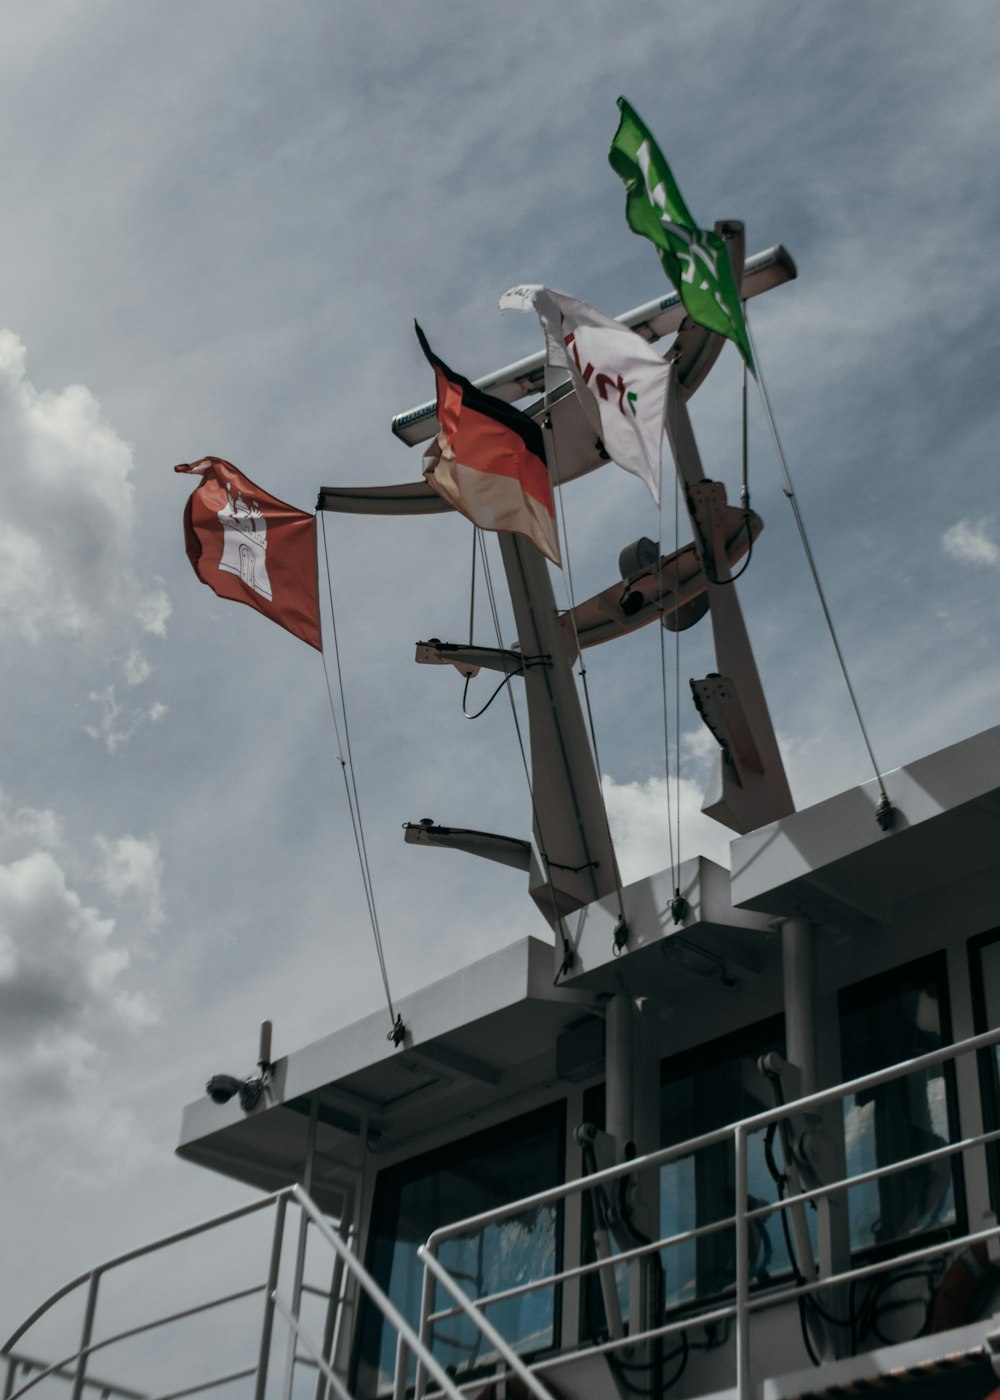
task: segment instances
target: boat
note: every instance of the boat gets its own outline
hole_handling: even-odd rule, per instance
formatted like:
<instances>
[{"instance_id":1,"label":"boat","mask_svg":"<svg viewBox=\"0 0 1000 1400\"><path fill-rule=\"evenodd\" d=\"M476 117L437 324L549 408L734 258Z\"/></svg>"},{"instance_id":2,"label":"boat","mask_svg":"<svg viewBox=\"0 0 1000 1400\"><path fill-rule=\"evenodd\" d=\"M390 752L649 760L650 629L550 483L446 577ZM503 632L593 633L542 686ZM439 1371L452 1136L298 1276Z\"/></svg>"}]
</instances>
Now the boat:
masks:
<instances>
[{"instance_id":1,"label":"boat","mask_svg":"<svg viewBox=\"0 0 1000 1400\"><path fill-rule=\"evenodd\" d=\"M499 536L517 627L517 646L487 647L430 638L417 646L418 663L490 670L525 691L532 780L531 831L513 836L411 820L403 839L511 866L552 934L523 936L400 1001L388 1033L382 1008L276 1059L267 1022L250 1072L210 1075L206 1095L185 1107L177 1150L183 1159L246 1184L255 1193L246 1206L100 1263L37 1307L4 1344L5 1400L31 1395L171 1400L202 1394L395 1400L428 1395L584 1400L672 1397L791 1400L859 1394L891 1385L900 1397L986 1400L1000 1380L1000 726L796 811L735 586L762 522L704 474L685 405L715 364L723 338L692 323L673 293L619 318L650 341L670 335L667 435L690 514L692 541L667 555L646 539L623 550L620 577L593 597L560 611L542 555L517 534ZM573 668L582 652L648 624L675 630L702 623L713 630L717 669L692 682L692 700L716 743L716 766L704 809L731 832L729 866L697 854L623 885ZM603 447L580 421L568 386L544 393L540 354L478 382L576 441L560 483L605 466ZM320 510L413 516L449 507L422 481L402 486L321 489ZM797 275L783 247L745 258L742 225L720 224L744 298L769 292ZM397 414L393 431L411 445L433 435L434 403Z\"/></svg>"}]
</instances>

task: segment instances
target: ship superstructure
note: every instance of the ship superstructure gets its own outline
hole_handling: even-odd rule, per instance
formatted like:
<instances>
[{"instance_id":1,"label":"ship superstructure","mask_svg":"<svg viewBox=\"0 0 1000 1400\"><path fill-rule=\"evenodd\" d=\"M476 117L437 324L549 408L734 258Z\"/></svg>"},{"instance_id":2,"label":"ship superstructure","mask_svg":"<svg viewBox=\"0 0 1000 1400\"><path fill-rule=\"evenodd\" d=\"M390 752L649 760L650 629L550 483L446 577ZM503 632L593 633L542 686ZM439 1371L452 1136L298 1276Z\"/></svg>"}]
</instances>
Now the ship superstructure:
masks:
<instances>
[{"instance_id":1,"label":"ship superstructure","mask_svg":"<svg viewBox=\"0 0 1000 1400\"><path fill-rule=\"evenodd\" d=\"M273 1062L268 1041L247 1079L218 1076L184 1114L178 1153L266 1193L219 1228L267 1221L262 1252L242 1258L237 1284L159 1317L106 1322L105 1300L129 1298L128 1269L170 1257L188 1236L105 1263L61 1292L59 1307L77 1309L74 1343L42 1355L31 1339L53 1314L47 1304L7 1343L7 1400L44 1389L126 1397L198 1394L402 1397L427 1393L583 1397L728 1396L774 1400L843 1393L891 1382L903 1395L985 1398L996 1384L991 1358L1000 1338L990 1299L1000 1275L1000 1153L1000 727L795 812L732 577L760 530L759 518L704 475L686 407L722 349L721 337L689 322L670 295L621 318L652 340L672 332L666 428L692 527L692 542L670 555L644 540L624 550L620 581L560 613L539 551L512 533L499 538L517 629L517 647L492 649L428 639L417 648L419 662L491 669L523 686L530 720L531 832L512 836L413 822L406 839L499 861L521 872L554 937L524 937L399 1003L396 1036L377 1013ZM717 669L692 682L693 700L719 747L705 810L733 832L728 868L701 856L623 886L573 672L580 651L647 624L688 627L708 615ZM416 515L448 507L422 482L407 487L323 489L321 509ZM795 266L781 248L744 261L742 226L719 224L744 298L791 279ZM601 444L573 419L573 394L556 392L531 410L546 428L580 440L561 484L603 464ZM511 402L542 387L537 356L481 385ZM169 1348L164 1335L209 1316L219 1346ZM414 443L432 432L433 404L398 416L397 434ZM140 1341L164 1368L137 1359Z\"/></svg>"}]
</instances>

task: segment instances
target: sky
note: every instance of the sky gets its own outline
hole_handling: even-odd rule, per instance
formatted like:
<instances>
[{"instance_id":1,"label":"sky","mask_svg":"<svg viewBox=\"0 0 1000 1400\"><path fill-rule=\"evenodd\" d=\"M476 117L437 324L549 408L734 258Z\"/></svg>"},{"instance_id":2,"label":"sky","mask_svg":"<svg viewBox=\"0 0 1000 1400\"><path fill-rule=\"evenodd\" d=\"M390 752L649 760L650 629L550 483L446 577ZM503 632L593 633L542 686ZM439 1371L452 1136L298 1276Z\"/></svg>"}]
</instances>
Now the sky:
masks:
<instances>
[{"instance_id":1,"label":"sky","mask_svg":"<svg viewBox=\"0 0 1000 1400\"><path fill-rule=\"evenodd\" d=\"M473 378L542 348L537 321L496 308L508 286L542 282L616 315L667 290L654 250L625 227L623 188L605 159L623 92L654 131L696 219L742 218L750 253L784 242L800 275L751 305L751 324L789 470L879 766L884 771L997 723L1000 665L996 230L1000 219L1000 11L986 0L802 6L789 0L498 6L374 0L6 0L0 61L4 234L0 273L0 682L6 737L0 759L0 1162L4 1183L0 1333L94 1261L247 1199L247 1190L173 1158L181 1111L213 1072L249 1073L265 1016L279 1056L386 1004L355 852L321 656L249 609L218 599L195 578L184 552L180 519L190 483L172 465L216 453L280 498L312 510L319 487L416 481L421 457L390 435L390 415L432 397L432 377L411 330L415 317L447 363ZM325 537L347 715L390 990L398 998L527 932L548 936L516 871L402 843L402 822L421 819L527 836L531 812L505 697L474 722L462 718L462 680L449 668L415 668L417 639L469 639L472 527L456 516L386 521L326 515ZM739 591L798 806L872 776L788 507L757 390L749 395L749 484L766 528ZM626 879L667 865L660 641L651 628L586 658L601 770ZM672 490L660 519L641 483L611 466L565 488L565 542L578 599L616 580L619 549L641 536L674 539ZM690 408L707 473L739 492L741 372L730 347ZM727 835L697 814L713 743L685 700L681 718L682 851L725 858ZM714 668L704 624L681 637L681 684ZM493 643L479 579L474 637ZM486 676L469 687L470 712L493 688ZM321 565L329 665L332 622Z\"/></svg>"}]
</instances>

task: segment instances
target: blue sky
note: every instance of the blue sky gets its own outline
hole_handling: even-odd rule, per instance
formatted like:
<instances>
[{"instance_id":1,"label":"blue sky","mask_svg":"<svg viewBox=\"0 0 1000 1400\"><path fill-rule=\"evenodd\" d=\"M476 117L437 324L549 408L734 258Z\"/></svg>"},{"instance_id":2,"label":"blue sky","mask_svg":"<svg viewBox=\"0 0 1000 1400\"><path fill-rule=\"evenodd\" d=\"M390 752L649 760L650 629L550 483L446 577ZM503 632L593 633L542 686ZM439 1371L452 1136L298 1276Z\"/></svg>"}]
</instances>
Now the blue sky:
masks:
<instances>
[{"instance_id":1,"label":"blue sky","mask_svg":"<svg viewBox=\"0 0 1000 1400\"><path fill-rule=\"evenodd\" d=\"M623 91L655 131L697 219L743 218L750 251L785 242L800 278L752 306L753 331L798 495L881 767L889 768L996 722L1000 686L997 273L1000 17L991 3L806 6L774 0L555 7L254 0L10 1L0 62L5 229L0 306L0 626L6 742L0 762L0 1155L9 1199L3 1255L21 1262L0 1284L0 1332L72 1273L145 1237L245 1198L245 1192L172 1159L180 1110L213 1071L250 1069L260 1019L272 1018L278 1055L382 1004L382 989L358 876L319 656L247 609L221 602L198 584L182 551L181 514L189 483L171 465L216 452L281 497L310 509L319 486L415 480L420 458L389 435L390 415L430 396L433 382L411 330L416 316L442 358L473 378L542 346L533 318L498 314L497 297L517 282L543 282L615 314L659 294L664 284L654 253L625 228L623 189L605 160ZM395 997L540 925L516 872L402 844L401 822L421 818L527 835L529 806L504 705L467 724L455 674L412 665L417 638L467 636L471 529L457 518L386 522L326 518L351 730L391 987ZM796 799L803 804L870 776L780 485L759 402L751 397L751 488L766 529L740 591ZM587 659L602 764L627 874L666 864L658 642L650 630ZM611 583L620 547L661 527L642 485L610 467L566 491L568 536L578 597ZM740 373L730 349L691 408L707 471L738 491ZM694 815L710 744L685 709L685 852L726 848ZM705 635L684 635L681 681L712 668ZM673 538L670 489L662 529Z\"/></svg>"}]
</instances>

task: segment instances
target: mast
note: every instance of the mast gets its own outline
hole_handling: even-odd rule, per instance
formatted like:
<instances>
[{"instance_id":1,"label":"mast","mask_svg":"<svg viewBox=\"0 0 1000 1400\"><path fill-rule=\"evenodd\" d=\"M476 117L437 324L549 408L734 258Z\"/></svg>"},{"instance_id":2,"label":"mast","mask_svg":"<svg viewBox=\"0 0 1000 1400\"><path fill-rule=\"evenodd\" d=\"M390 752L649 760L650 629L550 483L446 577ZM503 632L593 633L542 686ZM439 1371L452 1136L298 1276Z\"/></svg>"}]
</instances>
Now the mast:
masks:
<instances>
[{"instance_id":1,"label":"mast","mask_svg":"<svg viewBox=\"0 0 1000 1400\"><path fill-rule=\"evenodd\" d=\"M530 732L533 835L541 865L533 855L529 879L529 893L553 926L564 915L616 891L620 882L594 755L587 734L564 631L561 627L545 559L529 541L511 533L500 533L499 542L512 603L524 669L523 674Z\"/></svg>"},{"instance_id":2,"label":"mast","mask_svg":"<svg viewBox=\"0 0 1000 1400\"><path fill-rule=\"evenodd\" d=\"M530 735L533 850L510 838L425 824L408 825L407 841L459 848L529 871L529 893L551 926L559 931L563 917L621 891L620 880L597 769L572 671L577 653L576 637L557 611L546 560L529 540L508 532L497 533L518 633L517 652L431 641L417 645L417 661L468 668L482 665L523 679ZM704 587L704 597L681 596L680 567L674 556L655 565L656 595L637 599L643 619L679 628L695 623L708 607L716 653L716 672L691 683L697 709L720 745L715 774L703 810L740 834L792 812L792 800L731 573L736 511L727 504L724 486L705 478L686 404L717 360L724 338L685 319L678 298L668 298L670 329L680 327L672 350L665 428L690 518ZM606 1000L606 1132L586 1129L605 1156L619 1164L658 1146L660 1048L654 1004L635 995L627 979L619 979L619 989ZM450 508L423 482L410 487L322 489L318 508L364 513L424 514ZM633 1179L614 1228L623 1250L659 1235L659 1180ZM662 1303L659 1257L647 1256L629 1270L629 1314L637 1331L655 1324ZM542 361L537 357L478 382L509 403L522 396ZM433 436L433 406L423 405L394 419L394 430L411 442ZM728 248L738 288L744 273L744 225L730 221L716 225ZM563 484L607 460L592 435L579 460L564 464ZM782 249L782 257L768 260L768 279L752 289L761 291L795 275L794 265ZM759 523L748 509L741 513L747 547ZM618 635L636 625L623 614L604 636ZM556 981L568 970L564 951L556 941ZM563 390L556 411L576 413L574 399ZM649 909L658 931L671 910ZM544 400L527 411L540 418L547 408ZM650 340L663 332L646 318ZM666 580L671 580L676 600L668 602ZM646 1359L654 1369L659 1364L655 1348ZM630 935L621 918L622 948Z\"/></svg>"}]
</instances>

